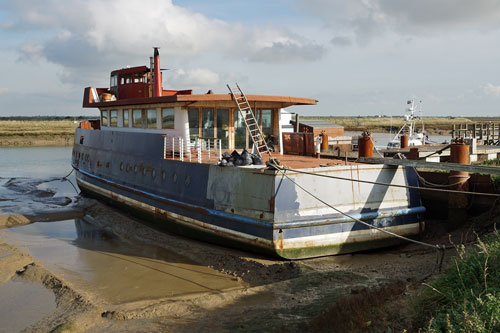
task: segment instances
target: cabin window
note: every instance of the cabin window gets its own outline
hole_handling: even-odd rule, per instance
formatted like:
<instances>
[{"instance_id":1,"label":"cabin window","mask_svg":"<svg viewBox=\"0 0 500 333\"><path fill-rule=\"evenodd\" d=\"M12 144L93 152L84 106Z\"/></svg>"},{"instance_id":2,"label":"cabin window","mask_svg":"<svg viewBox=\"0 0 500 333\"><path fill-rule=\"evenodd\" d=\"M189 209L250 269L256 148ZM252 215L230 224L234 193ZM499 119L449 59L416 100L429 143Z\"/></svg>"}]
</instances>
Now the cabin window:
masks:
<instances>
[{"instance_id":1,"label":"cabin window","mask_svg":"<svg viewBox=\"0 0 500 333\"><path fill-rule=\"evenodd\" d=\"M102 115L101 120L102 126L108 126L108 111L106 110L104 111L102 111Z\"/></svg>"},{"instance_id":2,"label":"cabin window","mask_svg":"<svg viewBox=\"0 0 500 333\"><path fill-rule=\"evenodd\" d=\"M124 77L121 77L120 81L120 85L124 85L125 84L125 80Z\"/></svg>"},{"instance_id":3,"label":"cabin window","mask_svg":"<svg viewBox=\"0 0 500 333\"><path fill-rule=\"evenodd\" d=\"M174 129L174 109L172 108L165 108L163 109L162 110L162 128L165 129Z\"/></svg>"},{"instance_id":4,"label":"cabin window","mask_svg":"<svg viewBox=\"0 0 500 333\"><path fill-rule=\"evenodd\" d=\"M129 127L129 110L123 110L123 127Z\"/></svg>"},{"instance_id":5,"label":"cabin window","mask_svg":"<svg viewBox=\"0 0 500 333\"><path fill-rule=\"evenodd\" d=\"M217 139L221 139L221 144L223 149L227 149L228 147L229 133L229 109L217 109L216 117L217 131Z\"/></svg>"},{"instance_id":6,"label":"cabin window","mask_svg":"<svg viewBox=\"0 0 500 333\"><path fill-rule=\"evenodd\" d=\"M111 110L110 113L110 126L113 127L117 127L118 119L118 111L116 110Z\"/></svg>"},{"instance_id":7,"label":"cabin window","mask_svg":"<svg viewBox=\"0 0 500 333\"><path fill-rule=\"evenodd\" d=\"M260 113L261 117L260 118L259 125L261 126L262 134L263 132L265 138L268 140L269 136L273 135L272 110L270 109L262 109Z\"/></svg>"},{"instance_id":8,"label":"cabin window","mask_svg":"<svg viewBox=\"0 0 500 333\"><path fill-rule=\"evenodd\" d=\"M131 77L128 76L124 79L126 80L126 84L130 84L131 82Z\"/></svg>"},{"instance_id":9,"label":"cabin window","mask_svg":"<svg viewBox=\"0 0 500 333\"><path fill-rule=\"evenodd\" d=\"M239 149L247 147L246 146L246 126L238 110L234 110L234 134L235 142L234 140L235 148Z\"/></svg>"},{"instance_id":10,"label":"cabin window","mask_svg":"<svg viewBox=\"0 0 500 333\"><path fill-rule=\"evenodd\" d=\"M148 109L147 112L147 128L157 128L157 113L156 109Z\"/></svg>"},{"instance_id":11,"label":"cabin window","mask_svg":"<svg viewBox=\"0 0 500 333\"><path fill-rule=\"evenodd\" d=\"M198 108L189 108L188 111L188 118L190 135L191 139L199 136L199 112Z\"/></svg>"},{"instance_id":12,"label":"cabin window","mask_svg":"<svg viewBox=\"0 0 500 333\"><path fill-rule=\"evenodd\" d=\"M134 129L135 128L142 128L142 122L143 124L142 117L142 110L138 109L134 109L133 112L133 116L132 114L133 119L132 120Z\"/></svg>"},{"instance_id":13,"label":"cabin window","mask_svg":"<svg viewBox=\"0 0 500 333\"><path fill-rule=\"evenodd\" d=\"M110 87L116 87L118 84L118 79L116 74L112 74L114 75L111 75L110 80Z\"/></svg>"},{"instance_id":14,"label":"cabin window","mask_svg":"<svg viewBox=\"0 0 500 333\"><path fill-rule=\"evenodd\" d=\"M212 138L215 136L214 133L214 109L210 108L203 108L202 111L202 137L208 138Z\"/></svg>"}]
</instances>

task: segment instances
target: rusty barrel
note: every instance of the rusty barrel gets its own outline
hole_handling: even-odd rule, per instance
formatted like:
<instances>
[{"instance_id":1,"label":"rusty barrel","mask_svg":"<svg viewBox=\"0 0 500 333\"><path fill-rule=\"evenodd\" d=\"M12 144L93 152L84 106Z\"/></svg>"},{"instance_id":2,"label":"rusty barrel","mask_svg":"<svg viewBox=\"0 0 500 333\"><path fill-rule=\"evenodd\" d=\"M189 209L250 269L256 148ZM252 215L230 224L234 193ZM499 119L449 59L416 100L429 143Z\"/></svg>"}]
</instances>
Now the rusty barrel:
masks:
<instances>
[{"instance_id":1,"label":"rusty barrel","mask_svg":"<svg viewBox=\"0 0 500 333\"><path fill-rule=\"evenodd\" d=\"M371 135L367 135L369 136L360 136L358 139L358 148L359 152L358 153L358 157L373 157L373 145L371 137Z\"/></svg>"},{"instance_id":2,"label":"rusty barrel","mask_svg":"<svg viewBox=\"0 0 500 333\"><path fill-rule=\"evenodd\" d=\"M325 132L321 133L322 142L321 145L321 150L324 151L328 150L328 136Z\"/></svg>"},{"instance_id":3,"label":"rusty barrel","mask_svg":"<svg viewBox=\"0 0 500 333\"><path fill-rule=\"evenodd\" d=\"M452 230L462 225L466 221L467 215L467 209L469 202L467 194L453 193L449 193L448 200L448 222L449 230ZM451 145L450 152L450 162L453 163L464 164L468 165L470 162L469 145L461 143L455 143ZM451 171L448 180L449 184L456 184L449 189L460 191L469 191L469 173L462 171Z\"/></svg>"},{"instance_id":4,"label":"rusty barrel","mask_svg":"<svg viewBox=\"0 0 500 333\"><path fill-rule=\"evenodd\" d=\"M402 136L401 134L400 140L400 144L401 148L407 148L409 144L408 143L408 135L404 134Z\"/></svg>"}]
</instances>

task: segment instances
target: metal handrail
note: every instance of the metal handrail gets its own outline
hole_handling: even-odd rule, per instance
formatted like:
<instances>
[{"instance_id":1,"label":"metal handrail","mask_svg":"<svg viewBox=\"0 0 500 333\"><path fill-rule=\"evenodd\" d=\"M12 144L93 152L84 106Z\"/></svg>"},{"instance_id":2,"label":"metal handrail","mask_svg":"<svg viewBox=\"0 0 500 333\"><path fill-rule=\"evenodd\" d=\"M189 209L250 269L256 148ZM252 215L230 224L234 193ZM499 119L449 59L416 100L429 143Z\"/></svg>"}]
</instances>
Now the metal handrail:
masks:
<instances>
[{"instance_id":1,"label":"metal handrail","mask_svg":"<svg viewBox=\"0 0 500 333\"><path fill-rule=\"evenodd\" d=\"M196 138L185 141L183 137L172 137L164 136L164 149L163 153L164 159L177 159L181 161L188 159L190 162L195 159L200 163L208 162L214 158L219 160L222 159L222 146L221 139L208 139Z\"/></svg>"}]
</instances>

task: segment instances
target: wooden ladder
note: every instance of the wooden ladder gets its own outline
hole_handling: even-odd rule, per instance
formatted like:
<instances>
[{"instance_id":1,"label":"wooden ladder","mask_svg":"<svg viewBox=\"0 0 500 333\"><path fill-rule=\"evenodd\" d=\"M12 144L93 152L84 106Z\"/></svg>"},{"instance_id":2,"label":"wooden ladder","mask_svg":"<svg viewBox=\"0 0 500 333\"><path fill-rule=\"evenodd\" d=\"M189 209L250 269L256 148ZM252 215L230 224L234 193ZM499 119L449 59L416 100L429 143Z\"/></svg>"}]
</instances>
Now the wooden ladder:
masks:
<instances>
[{"instance_id":1,"label":"wooden ladder","mask_svg":"<svg viewBox=\"0 0 500 333\"><path fill-rule=\"evenodd\" d=\"M252 140L253 145L256 149L258 155L262 158L260 151L265 151L271 158L271 152L266 142L261 129L258 124L254 114L246 97L237 83L236 84L237 89L232 89L227 83L227 86L239 110L240 115L244 121L248 132Z\"/></svg>"}]
</instances>

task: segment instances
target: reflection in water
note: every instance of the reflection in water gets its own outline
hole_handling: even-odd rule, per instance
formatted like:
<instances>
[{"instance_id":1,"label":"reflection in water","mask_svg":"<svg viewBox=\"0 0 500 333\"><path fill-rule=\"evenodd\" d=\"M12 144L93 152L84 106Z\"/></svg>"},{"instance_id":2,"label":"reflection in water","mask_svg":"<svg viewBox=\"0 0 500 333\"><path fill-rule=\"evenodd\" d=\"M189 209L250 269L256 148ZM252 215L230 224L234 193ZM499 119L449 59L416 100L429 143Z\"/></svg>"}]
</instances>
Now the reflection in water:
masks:
<instances>
[{"instance_id":1,"label":"reflection in water","mask_svg":"<svg viewBox=\"0 0 500 333\"><path fill-rule=\"evenodd\" d=\"M187 294L209 292L219 292L223 290L242 287L242 282L235 281L231 276L225 275L191 260L181 254L142 242L123 239L84 220L79 219L50 223L36 223L16 228L0 231L0 236L12 243L26 247L30 253L47 267L74 285L98 296L113 304Z\"/></svg>"},{"instance_id":2,"label":"reflection in water","mask_svg":"<svg viewBox=\"0 0 500 333\"><path fill-rule=\"evenodd\" d=\"M0 285L0 332L18 332L27 327L35 323L47 315L54 311L56 307L54 294L43 286L42 284L25 282L17 277L5 283Z\"/></svg>"}]
</instances>

